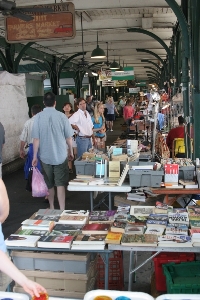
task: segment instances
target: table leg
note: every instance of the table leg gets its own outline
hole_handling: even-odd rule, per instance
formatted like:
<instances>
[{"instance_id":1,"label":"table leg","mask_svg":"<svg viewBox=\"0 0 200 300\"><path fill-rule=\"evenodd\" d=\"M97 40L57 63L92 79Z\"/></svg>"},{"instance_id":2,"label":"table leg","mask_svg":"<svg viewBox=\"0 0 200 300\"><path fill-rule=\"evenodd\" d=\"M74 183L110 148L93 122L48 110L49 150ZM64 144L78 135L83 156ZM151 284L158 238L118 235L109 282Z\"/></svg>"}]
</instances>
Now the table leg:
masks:
<instances>
[{"instance_id":1,"label":"table leg","mask_svg":"<svg viewBox=\"0 0 200 300\"><path fill-rule=\"evenodd\" d=\"M129 274L128 287L128 291L132 291L132 283L133 273L132 271L133 267L132 269L133 263L134 251L130 251L130 255L129 266Z\"/></svg>"},{"instance_id":2,"label":"table leg","mask_svg":"<svg viewBox=\"0 0 200 300\"><path fill-rule=\"evenodd\" d=\"M111 192L109 192L109 210L111 210Z\"/></svg>"},{"instance_id":3,"label":"table leg","mask_svg":"<svg viewBox=\"0 0 200 300\"><path fill-rule=\"evenodd\" d=\"M90 191L90 201L91 207L91 211L93 211L93 193L94 192Z\"/></svg>"},{"instance_id":4,"label":"table leg","mask_svg":"<svg viewBox=\"0 0 200 300\"><path fill-rule=\"evenodd\" d=\"M105 267L105 279L104 283L105 281L104 288L106 290L108 290L108 286L109 274L109 254L111 253L107 252L105 253L99 253L104 263Z\"/></svg>"}]
</instances>

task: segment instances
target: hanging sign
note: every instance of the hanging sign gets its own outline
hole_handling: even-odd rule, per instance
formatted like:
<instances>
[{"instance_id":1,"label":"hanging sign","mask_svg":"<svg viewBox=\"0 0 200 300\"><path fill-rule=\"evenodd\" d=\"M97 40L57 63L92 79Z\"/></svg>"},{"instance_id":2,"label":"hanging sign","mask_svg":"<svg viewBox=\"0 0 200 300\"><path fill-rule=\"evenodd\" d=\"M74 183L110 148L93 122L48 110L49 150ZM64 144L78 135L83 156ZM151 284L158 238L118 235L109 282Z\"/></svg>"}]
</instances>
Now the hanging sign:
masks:
<instances>
[{"instance_id":1,"label":"hanging sign","mask_svg":"<svg viewBox=\"0 0 200 300\"><path fill-rule=\"evenodd\" d=\"M123 69L125 70L120 72L112 71L112 80L130 80L134 79L134 68L132 67L124 67Z\"/></svg>"},{"instance_id":2,"label":"hanging sign","mask_svg":"<svg viewBox=\"0 0 200 300\"><path fill-rule=\"evenodd\" d=\"M140 87L135 87L137 88L129 88L129 93L136 93L140 92Z\"/></svg>"},{"instance_id":3,"label":"hanging sign","mask_svg":"<svg viewBox=\"0 0 200 300\"><path fill-rule=\"evenodd\" d=\"M114 87L118 87L127 86L127 80L115 80L114 83Z\"/></svg>"},{"instance_id":4,"label":"hanging sign","mask_svg":"<svg viewBox=\"0 0 200 300\"><path fill-rule=\"evenodd\" d=\"M112 80L112 75L111 70L101 70L99 73L99 79L100 81L107 80Z\"/></svg>"},{"instance_id":5,"label":"hanging sign","mask_svg":"<svg viewBox=\"0 0 200 300\"><path fill-rule=\"evenodd\" d=\"M102 87L110 86L114 86L114 81L108 80L103 80L102 83Z\"/></svg>"},{"instance_id":6,"label":"hanging sign","mask_svg":"<svg viewBox=\"0 0 200 300\"><path fill-rule=\"evenodd\" d=\"M142 82L138 82L137 81L136 86L143 86L141 87L146 86L146 82L144 81Z\"/></svg>"},{"instance_id":7,"label":"hanging sign","mask_svg":"<svg viewBox=\"0 0 200 300\"><path fill-rule=\"evenodd\" d=\"M65 3L51 4L43 5L27 6L23 8L30 9L30 12L25 13L32 16L34 20L26 21L15 17L9 16L5 18L5 24L6 32L5 37L7 42L11 43L26 42L48 40L66 39L70 39L74 38L76 33L75 24L75 11L74 4L70 2ZM42 12L31 12L32 8L51 8L52 12L48 13Z\"/></svg>"}]
</instances>

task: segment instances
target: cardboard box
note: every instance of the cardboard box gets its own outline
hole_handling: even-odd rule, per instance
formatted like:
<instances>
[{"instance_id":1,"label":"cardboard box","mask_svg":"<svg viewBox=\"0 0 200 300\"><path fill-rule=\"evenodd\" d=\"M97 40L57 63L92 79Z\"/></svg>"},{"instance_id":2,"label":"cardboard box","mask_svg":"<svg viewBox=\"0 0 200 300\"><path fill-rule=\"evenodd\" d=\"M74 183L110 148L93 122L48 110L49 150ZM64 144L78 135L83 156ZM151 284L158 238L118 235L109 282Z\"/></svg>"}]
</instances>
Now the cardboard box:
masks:
<instances>
[{"instance_id":1,"label":"cardboard box","mask_svg":"<svg viewBox=\"0 0 200 300\"><path fill-rule=\"evenodd\" d=\"M92 283L93 283L94 279L95 278L91 276L94 274L94 265L95 264L91 263L90 267L87 273L88 274L77 274L61 272L38 271L22 270L21 270L23 274L25 274L29 279L34 281L40 284L46 288L47 289L66 291L71 292L75 291L76 292L87 292ZM18 286L18 284L15 285Z\"/></svg>"},{"instance_id":2,"label":"cardboard box","mask_svg":"<svg viewBox=\"0 0 200 300\"><path fill-rule=\"evenodd\" d=\"M20 269L32 270L51 271L60 272L86 274L89 268L91 260L93 259L90 253L80 253L82 252L76 253L62 253L40 252L40 253L32 251L12 251L11 256L15 265Z\"/></svg>"}]
</instances>

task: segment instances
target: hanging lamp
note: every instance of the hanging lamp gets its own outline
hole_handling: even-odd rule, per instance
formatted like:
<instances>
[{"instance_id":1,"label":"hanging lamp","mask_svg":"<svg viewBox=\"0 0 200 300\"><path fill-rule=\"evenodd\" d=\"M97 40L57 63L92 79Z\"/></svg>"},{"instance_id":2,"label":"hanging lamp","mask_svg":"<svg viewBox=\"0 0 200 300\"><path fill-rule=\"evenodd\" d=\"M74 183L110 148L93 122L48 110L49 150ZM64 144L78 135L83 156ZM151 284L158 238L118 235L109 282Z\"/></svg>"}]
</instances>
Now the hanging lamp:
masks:
<instances>
[{"instance_id":1,"label":"hanging lamp","mask_svg":"<svg viewBox=\"0 0 200 300\"><path fill-rule=\"evenodd\" d=\"M106 56L104 50L99 47L98 42L98 31L97 34L97 47L92 51L91 58L100 58L98 59L102 58L105 58Z\"/></svg>"},{"instance_id":2,"label":"hanging lamp","mask_svg":"<svg viewBox=\"0 0 200 300\"><path fill-rule=\"evenodd\" d=\"M115 70L119 69L119 65L115 60L114 58L114 61L111 63L110 68L111 69Z\"/></svg>"}]
</instances>

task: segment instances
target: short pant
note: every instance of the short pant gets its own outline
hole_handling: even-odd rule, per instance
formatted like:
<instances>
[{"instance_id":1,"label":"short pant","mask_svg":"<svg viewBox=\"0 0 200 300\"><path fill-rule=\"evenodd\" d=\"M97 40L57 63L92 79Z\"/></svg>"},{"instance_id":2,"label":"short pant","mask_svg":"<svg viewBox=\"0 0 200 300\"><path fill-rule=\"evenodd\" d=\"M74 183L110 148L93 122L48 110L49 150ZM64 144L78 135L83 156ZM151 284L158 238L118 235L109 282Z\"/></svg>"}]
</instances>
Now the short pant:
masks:
<instances>
[{"instance_id":1,"label":"short pant","mask_svg":"<svg viewBox=\"0 0 200 300\"><path fill-rule=\"evenodd\" d=\"M43 176L44 174L44 179L47 185L48 189L50 189L54 187L55 186L65 186L67 185L69 173L68 168L68 160L66 159L62 164L58 165L53 165L45 164L45 163L41 161L42 171Z\"/></svg>"},{"instance_id":2,"label":"short pant","mask_svg":"<svg viewBox=\"0 0 200 300\"><path fill-rule=\"evenodd\" d=\"M106 121L114 121L115 119L115 115L113 114L107 114L106 117Z\"/></svg>"}]
</instances>

